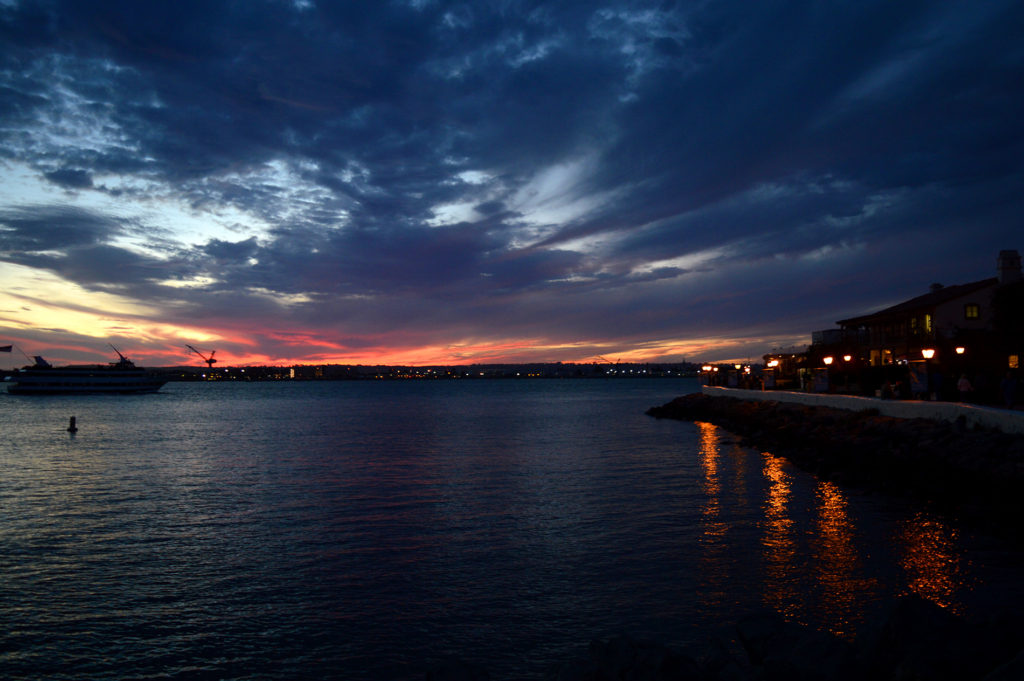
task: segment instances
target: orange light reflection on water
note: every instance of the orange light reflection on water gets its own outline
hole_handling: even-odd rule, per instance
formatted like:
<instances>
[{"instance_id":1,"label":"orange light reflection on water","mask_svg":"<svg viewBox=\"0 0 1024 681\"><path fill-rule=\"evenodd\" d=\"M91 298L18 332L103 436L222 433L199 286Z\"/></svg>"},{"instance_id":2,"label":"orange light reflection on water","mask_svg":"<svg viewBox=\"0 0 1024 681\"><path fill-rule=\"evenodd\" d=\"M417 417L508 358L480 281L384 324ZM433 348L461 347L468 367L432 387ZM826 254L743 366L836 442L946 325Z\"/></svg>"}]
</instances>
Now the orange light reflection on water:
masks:
<instances>
[{"instance_id":1,"label":"orange light reflection on water","mask_svg":"<svg viewBox=\"0 0 1024 681\"><path fill-rule=\"evenodd\" d=\"M855 540L855 528L848 514L846 497L835 483L818 481L814 489L813 515L798 526L794 516L793 479L786 470L784 460L767 453L762 453L764 477L768 484L764 505L763 559L765 564L764 597L765 603L789 620L805 623L812 619L836 635L849 638L855 634L856 625L864 620L866 604L877 594L879 587L877 580L866 575L863 558ZM808 559L813 571L800 563L803 552L808 552Z\"/></svg>"},{"instance_id":2,"label":"orange light reflection on water","mask_svg":"<svg viewBox=\"0 0 1024 681\"><path fill-rule=\"evenodd\" d=\"M843 638L852 638L867 616L868 608L880 598L886 586L868 571L870 556L849 509L849 498L836 483L818 480L813 482L813 497L807 498L802 484L797 485L784 460L763 451L760 472L766 485L760 512L761 533L762 601L788 620L820 626ZM699 448L698 461L702 475L701 604L709 608L726 605L728 581L733 578L730 568L729 517L722 504L732 511L750 495L742 492L754 472L744 464L753 454L737 447L733 457L726 459L719 427L698 421ZM916 594L961 615L964 607L958 595L970 586L967 562L959 548L958 530L930 514L920 513L901 523L894 538L897 564L906 577L906 593Z\"/></svg>"},{"instance_id":3,"label":"orange light reflection on water","mask_svg":"<svg viewBox=\"0 0 1024 681\"><path fill-rule=\"evenodd\" d=\"M900 565L906 572L908 591L928 600L956 614L962 614L963 606L957 595L962 589L970 588L967 562L958 550L959 534L955 528L935 517L921 511L901 525L897 538L900 543Z\"/></svg>"},{"instance_id":4,"label":"orange light reflection on water","mask_svg":"<svg viewBox=\"0 0 1024 681\"><path fill-rule=\"evenodd\" d=\"M716 608L722 605L726 598L725 587L728 577L725 558L727 525L721 517L721 483L719 477L720 444L717 426L708 423L696 422L699 432L699 461L703 477L704 503L702 507L702 545L701 564L704 577L699 591L702 604L709 608Z\"/></svg>"},{"instance_id":5,"label":"orange light reflection on water","mask_svg":"<svg viewBox=\"0 0 1024 681\"><path fill-rule=\"evenodd\" d=\"M821 595L821 612L826 618L826 626L833 633L842 637L852 637L855 631L856 624L863 621L865 598L878 591L878 581L865 575L862 558L854 541L854 527L847 511L847 499L838 486L831 482L819 481L815 491L817 505L816 532L813 538L816 562L819 566L818 585Z\"/></svg>"},{"instance_id":6,"label":"orange light reflection on water","mask_svg":"<svg viewBox=\"0 0 1024 681\"><path fill-rule=\"evenodd\" d=\"M797 550L793 527L794 522L790 513L791 481L783 466L782 461L768 453L763 453L763 474L769 485L763 508L765 529L762 539L762 550L765 567L764 584L764 600L768 605L788 619L798 619L804 603L798 582L794 577Z\"/></svg>"},{"instance_id":7,"label":"orange light reflection on water","mask_svg":"<svg viewBox=\"0 0 1024 681\"><path fill-rule=\"evenodd\" d=\"M704 475L704 488L707 498L707 502L703 512L705 518L717 518L720 490L720 482L718 478L718 465L719 447L718 428L712 424L699 422L696 424L700 430L699 458L702 471Z\"/></svg>"}]
</instances>

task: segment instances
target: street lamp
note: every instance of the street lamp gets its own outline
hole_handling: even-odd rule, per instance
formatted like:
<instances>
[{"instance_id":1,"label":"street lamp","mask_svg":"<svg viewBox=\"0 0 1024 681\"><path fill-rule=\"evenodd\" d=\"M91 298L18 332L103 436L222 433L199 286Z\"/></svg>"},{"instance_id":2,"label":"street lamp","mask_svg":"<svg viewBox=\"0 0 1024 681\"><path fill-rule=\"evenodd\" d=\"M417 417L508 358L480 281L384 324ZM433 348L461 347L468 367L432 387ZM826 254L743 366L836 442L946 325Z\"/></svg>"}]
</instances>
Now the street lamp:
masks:
<instances>
[{"instance_id":1,"label":"street lamp","mask_svg":"<svg viewBox=\"0 0 1024 681\"><path fill-rule=\"evenodd\" d=\"M961 355L965 353L966 349L965 347L961 346L957 346L955 349L956 354Z\"/></svg>"},{"instance_id":2,"label":"street lamp","mask_svg":"<svg viewBox=\"0 0 1024 681\"><path fill-rule=\"evenodd\" d=\"M922 356L926 359L932 359L936 352L934 348L924 348L921 350Z\"/></svg>"},{"instance_id":3,"label":"street lamp","mask_svg":"<svg viewBox=\"0 0 1024 681\"><path fill-rule=\"evenodd\" d=\"M835 359L831 356L827 356L823 358L823 361L825 365L831 365Z\"/></svg>"},{"instance_id":4,"label":"street lamp","mask_svg":"<svg viewBox=\"0 0 1024 681\"><path fill-rule=\"evenodd\" d=\"M847 354L843 356L844 363L845 362L849 362L852 360L852 356L848 354Z\"/></svg>"}]
</instances>

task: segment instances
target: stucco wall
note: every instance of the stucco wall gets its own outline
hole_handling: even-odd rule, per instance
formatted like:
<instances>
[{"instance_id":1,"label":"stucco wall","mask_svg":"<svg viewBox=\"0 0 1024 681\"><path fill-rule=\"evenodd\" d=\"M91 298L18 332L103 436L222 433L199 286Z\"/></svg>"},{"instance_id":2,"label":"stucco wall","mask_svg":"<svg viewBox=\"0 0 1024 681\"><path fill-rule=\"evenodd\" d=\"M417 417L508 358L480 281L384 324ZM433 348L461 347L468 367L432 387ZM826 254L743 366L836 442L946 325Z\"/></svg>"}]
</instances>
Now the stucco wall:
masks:
<instances>
[{"instance_id":1,"label":"stucco wall","mask_svg":"<svg viewBox=\"0 0 1024 681\"><path fill-rule=\"evenodd\" d=\"M979 425L998 429L1004 432L1024 434L1024 411L1014 411L959 403L904 400L885 400L874 398L841 395L779 391L767 391L736 389L713 386L702 386L702 392L707 395L734 397L740 399L787 402L837 408L857 411L876 408L881 414L899 418L926 418L936 420L954 421L964 415L968 426Z\"/></svg>"},{"instance_id":2,"label":"stucco wall","mask_svg":"<svg viewBox=\"0 0 1024 681\"><path fill-rule=\"evenodd\" d=\"M996 286L992 286L963 296L958 297L936 306L933 323L936 330L950 337L956 328L967 329L985 329L991 324L993 315L992 304L992 296ZM975 303L979 305L979 318L972 320L966 319L964 308L967 303Z\"/></svg>"}]
</instances>

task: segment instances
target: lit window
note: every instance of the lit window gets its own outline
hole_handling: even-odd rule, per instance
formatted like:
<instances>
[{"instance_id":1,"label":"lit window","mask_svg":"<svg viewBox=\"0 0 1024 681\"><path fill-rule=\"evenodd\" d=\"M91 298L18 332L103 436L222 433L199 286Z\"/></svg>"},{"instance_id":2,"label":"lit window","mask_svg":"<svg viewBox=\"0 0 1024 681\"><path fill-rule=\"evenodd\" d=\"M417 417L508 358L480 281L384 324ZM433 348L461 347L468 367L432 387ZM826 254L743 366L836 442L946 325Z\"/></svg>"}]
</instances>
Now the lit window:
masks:
<instances>
[{"instance_id":1,"label":"lit window","mask_svg":"<svg viewBox=\"0 0 1024 681\"><path fill-rule=\"evenodd\" d=\"M1009 356L1009 360L1008 364L1010 369L1019 369L1019 355L1013 354Z\"/></svg>"},{"instance_id":2,"label":"lit window","mask_svg":"<svg viewBox=\"0 0 1024 681\"><path fill-rule=\"evenodd\" d=\"M924 329L926 333L931 333L933 329L932 328L932 314L925 314L924 321Z\"/></svg>"},{"instance_id":3,"label":"lit window","mask_svg":"<svg viewBox=\"0 0 1024 681\"><path fill-rule=\"evenodd\" d=\"M973 303L969 303L964 306L965 318L970 320L979 319L980 315L980 305Z\"/></svg>"}]
</instances>

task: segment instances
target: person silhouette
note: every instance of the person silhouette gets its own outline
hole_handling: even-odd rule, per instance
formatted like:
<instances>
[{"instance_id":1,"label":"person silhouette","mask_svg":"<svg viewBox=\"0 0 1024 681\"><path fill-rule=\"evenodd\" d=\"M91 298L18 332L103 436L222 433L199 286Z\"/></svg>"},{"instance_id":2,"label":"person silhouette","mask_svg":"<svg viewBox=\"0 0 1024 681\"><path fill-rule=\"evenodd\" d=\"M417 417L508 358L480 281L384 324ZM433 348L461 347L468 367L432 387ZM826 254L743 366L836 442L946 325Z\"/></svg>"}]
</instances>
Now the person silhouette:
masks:
<instances>
[{"instance_id":1,"label":"person silhouette","mask_svg":"<svg viewBox=\"0 0 1024 681\"><path fill-rule=\"evenodd\" d=\"M966 374L962 374L957 384L957 388L960 396L960 401L967 402L970 394L974 389Z\"/></svg>"}]
</instances>

